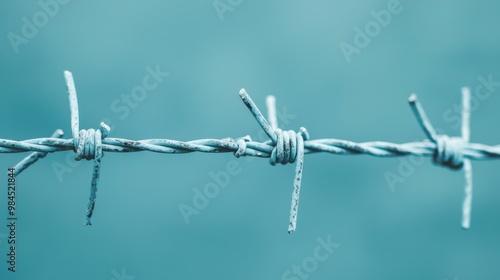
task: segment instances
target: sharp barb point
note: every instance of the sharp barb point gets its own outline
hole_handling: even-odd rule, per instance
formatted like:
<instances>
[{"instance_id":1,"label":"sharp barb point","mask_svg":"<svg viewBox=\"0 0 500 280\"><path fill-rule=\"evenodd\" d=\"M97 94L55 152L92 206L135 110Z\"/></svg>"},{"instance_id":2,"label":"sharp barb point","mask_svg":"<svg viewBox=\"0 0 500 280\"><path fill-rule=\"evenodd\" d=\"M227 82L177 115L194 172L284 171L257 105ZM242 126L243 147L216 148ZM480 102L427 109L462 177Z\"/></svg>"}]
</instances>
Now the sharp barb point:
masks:
<instances>
[{"instance_id":1,"label":"sharp barb point","mask_svg":"<svg viewBox=\"0 0 500 280\"><path fill-rule=\"evenodd\" d=\"M413 95L412 93L408 99L409 102L411 103L415 103L417 100L417 96L414 92Z\"/></svg>"}]
</instances>

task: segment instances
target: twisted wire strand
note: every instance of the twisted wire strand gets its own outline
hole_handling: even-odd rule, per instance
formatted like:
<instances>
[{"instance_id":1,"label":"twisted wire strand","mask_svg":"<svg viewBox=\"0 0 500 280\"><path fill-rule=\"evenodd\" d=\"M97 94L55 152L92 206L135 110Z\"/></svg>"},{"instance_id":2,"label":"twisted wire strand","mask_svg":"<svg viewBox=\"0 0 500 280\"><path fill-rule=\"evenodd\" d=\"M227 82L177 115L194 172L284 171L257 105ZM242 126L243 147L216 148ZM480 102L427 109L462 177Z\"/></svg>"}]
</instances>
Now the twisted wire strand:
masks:
<instances>
[{"instance_id":1,"label":"twisted wire strand","mask_svg":"<svg viewBox=\"0 0 500 280\"><path fill-rule=\"evenodd\" d=\"M377 157L399 157L413 155L417 156L432 157L438 145L429 141L411 142L401 144L379 141L357 142L330 138L304 141L305 154L326 153L341 155L367 155ZM102 142L102 151L122 153L147 151L152 152L170 154L182 154L195 152L210 153L235 153L239 148L238 140L243 138L203 139L188 141L182 141L167 139L154 139L134 140L119 138L104 138ZM73 139L62 139L51 137L53 138L39 138L19 141L15 140L0 139L0 153L18 153L31 152L52 153L73 150ZM493 146L476 143L467 143L462 148L461 152L465 158L473 160L491 160L500 158L500 145ZM246 148L240 156L251 156L263 158L269 158L274 147L271 141L259 142L246 140Z\"/></svg>"},{"instance_id":2,"label":"twisted wire strand","mask_svg":"<svg viewBox=\"0 0 500 280\"><path fill-rule=\"evenodd\" d=\"M64 133L58 128L50 138L40 138L18 141L14 140L0 139L0 153L12 153L33 152L15 166L17 175L48 153L73 150L76 160L93 160L94 164L89 199L87 205L85 225L91 225L100 175L101 161L105 151L122 153L146 151L170 154L182 154L194 152L211 153L233 153L236 157L247 156L269 158L271 165L292 163L296 163L288 232L294 232L296 228L300 191L304 162L304 155L323 152L339 155L368 155L378 157L396 157L413 155L433 158L434 163L456 170L463 169L465 173L465 195L462 214L462 226L465 230L470 227L470 217L472 198L472 170L470 160L487 160L500 158L500 145L493 146L470 142L470 90L462 87L462 137L452 137L437 134L414 93L410 96L409 102L418 122L428 139L421 142L412 142L400 144L381 141L373 141L360 143L337 139L319 139L311 140L306 129L301 127L299 131L284 131L278 128L274 96L267 96L268 122L245 90L241 89L239 93L241 99L270 139L263 142L253 141L249 135L238 138L204 139L188 141L161 139L132 140L120 138L108 138L110 128L103 122L99 129L80 130L78 104L75 84L71 72L65 70L64 74L67 86L70 106L72 139L61 139Z\"/></svg>"}]
</instances>

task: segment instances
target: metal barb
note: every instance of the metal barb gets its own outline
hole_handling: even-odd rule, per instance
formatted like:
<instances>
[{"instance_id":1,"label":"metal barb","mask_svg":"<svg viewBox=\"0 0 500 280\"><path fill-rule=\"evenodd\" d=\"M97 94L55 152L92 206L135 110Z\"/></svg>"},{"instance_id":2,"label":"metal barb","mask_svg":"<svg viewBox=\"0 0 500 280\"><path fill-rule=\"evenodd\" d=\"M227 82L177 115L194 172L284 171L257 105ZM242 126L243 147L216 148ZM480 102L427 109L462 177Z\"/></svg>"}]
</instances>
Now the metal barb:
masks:
<instances>
[{"instance_id":1,"label":"metal barb","mask_svg":"<svg viewBox=\"0 0 500 280\"><path fill-rule=\"evenodd\" d=\"M470 223L473 185L472 176L472 166L469 158L464 157L464 151L470 139L470 90L464 86L462 89L462 116L461 137L449 137L446 135L437 135L425 112L419 102L416 95L412 94L409 99L410 105L420 125L429 139L437 145L433 155L435 163L455 169L463 169L465 177L465 194L462 212L462 229L469 229Z\"/></svg>"},{"instance_id":2,"label":"metal barb","mask_svg":"<svg viewBox=\"0 0 500 280\"><path fill-rule=\"evenodd\" d=\"M70 107L71 119L71 129L74 142L75 152L78 146L79 128L79 115L77 95L74 81L72 73L69 71L64 71L64 74L67 87Z\"/></svg>"},{"instance_id":3,"label":"metal barb","mask_svg":"<svg viewBox=\"0 0 500 280\"><path fill-rule=\"evenodd\" d=\"M278 128L276 113L276 101L274 96L268 96L266 100L269 118L269 123L265 118L246 91L241 88L240 96L247 107L264 130L269 136L273 143L273 148L270 157L270 164L274 166L277 163L287 164L288 163L294 163L298 156L298 160L296 164L294 181L290 212L290 218L288 232L291 233L296 230L297 219L301 185L304 161L304 141L310 137L304 127L297 134L293 131L283 131Z\"/></svg>"},{"instance_id":4,"label":"metal barb","mask_svg":"<svg viewBox=\"0 0 500 280\"><path fill-rule=\"evenodd\" d=\"M109 134L110 128L105 123L101 122L101 127L97 130L92 129L79 131L79 113L76 89L72 73L69 71L64 71L64 74L67 86L71 116L71 124L74 148L76 155L75 159L78 160L84 159L89 160L94 160L93 170L91 184L90 195L87 205L85 225L91 225L93 214L100 175L101 159L103 155L102 140Z\"/></svg>"},{"instance_id":5,"label":"metal barb","mask_svg":"<svg viewBox=\"0 0 500 280\"><path fill-rule=\"evenodd\" d=\"M409 98L409 102L412 109L421 127L424 131L427 137L434 142L438 141L437 140L437 133L436 133L434 128L428 118L420 103L417 98L416 94L412 94Z\"/></svg>"},{"instance_id":6,"label":"metal barb","mask_svg":"<svg viewBox=\"0 0 500 280\"><path fill-rule=\"evenodd\" d=\"M242 88L239 93L239 95L242 100L247 107L253 115L261 127L266 133L271 140L276 143L277 139L276 135L275 135L274 131L269 123L265 118L253 101L245 90L246 89Z\"/></svg>"},{"instance_id":7,"label":"metal barb","mask_svg":"<svg viewBox=\"0 0 500 280\"><path fill-rule=\"evenodd\" d=\"M465 193L463 205L462 224L462 229L469 229L470 225L472 202L473 185L472 176L472 168L471 164L470 159L465 159L464 162L465 186ZM461 132L463 141L467 143L470 141L470 116L471 94L469 88L464 87L462 90L462 123Z\"/></svg>"}]
</instances>

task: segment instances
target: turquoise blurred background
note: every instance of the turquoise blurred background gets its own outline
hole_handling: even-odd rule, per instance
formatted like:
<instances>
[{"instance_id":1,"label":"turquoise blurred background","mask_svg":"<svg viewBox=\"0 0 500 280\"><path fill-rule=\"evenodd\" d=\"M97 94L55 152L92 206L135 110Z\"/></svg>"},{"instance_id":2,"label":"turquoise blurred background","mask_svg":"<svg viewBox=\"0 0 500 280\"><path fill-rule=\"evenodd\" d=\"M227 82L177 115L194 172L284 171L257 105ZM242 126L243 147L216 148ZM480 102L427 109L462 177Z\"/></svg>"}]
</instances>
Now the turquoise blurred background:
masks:
<instances>
[{"instance_id":1,"label":"turquoise blurred background","mask_svg":"<svg viewBox=\"0 0 500 280\"><path fill-rule=\"evenodd\" d=\"M103 119L113 127L110 136L132 139L164 138L182 140L250 136L263 141L259 126L237 96L243 86L263 111L268 94L276 95L281 128L293 129L305 126L313 138L336 138L362 142L377 140L401 143L425 139L406 101L410 94L416 92L435 127L451 135L459 135L458 122L462 85L473 88L472 143L499 144L500 70L499 1L319 1L256 1L242 0L150 1L43 1L1 1L0 6L0 88L0 138L20 140L50 136L57 127L64 130L66 139L71 137L68 100L62 71L73 71L79 98L81 128L97 128ZM92 172L92 162L74 162L72 152L51 153L18 177L17 273L7 271L7 189L6 170L28 154L0 154L0 225L0 279L102 279L106 280L193 279L500 279L500 179L498 162L473 162L474 190L471 230L460 229L464 182L463 173L434 166L429 159L408 166L409 158L382 158L322 154L306 155L297 232L288 235L287 226L295 165L271 167L266 159L237 159L231 154L205 154L167 155L151 153L104 154L93 227L83 225ZM184 204L192 207L195 193L216 180L210 174L228 174L228 165L237 171L203 209L185 219L179 210ZM145 95L129 103L125 102L155 67L162 73ZM397 182L386 181L388 173L400 176ZM353 54L345 55L341 47L348 43ZM336 249L321 247L329 239Z\"/></svg>"}]
</instances>

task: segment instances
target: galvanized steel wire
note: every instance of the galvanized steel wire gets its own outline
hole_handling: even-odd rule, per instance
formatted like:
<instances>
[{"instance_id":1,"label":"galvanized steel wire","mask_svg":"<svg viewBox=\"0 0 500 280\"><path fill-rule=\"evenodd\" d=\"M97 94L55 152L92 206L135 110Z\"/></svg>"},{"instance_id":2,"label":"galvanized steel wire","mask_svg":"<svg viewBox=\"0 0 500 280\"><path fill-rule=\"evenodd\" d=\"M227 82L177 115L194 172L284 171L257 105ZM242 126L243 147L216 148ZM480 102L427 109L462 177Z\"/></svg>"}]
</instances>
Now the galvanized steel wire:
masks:
<instances>
[{"instance_id":1,"label":"galvanized steel wire","mask_svg":"<svg viewBox=\"0 0 500 280\"><path fill-rule=\"evenodd\" d=\"M103 122L98 129L80 130L78 104L75 85L71 72L65 70L64 74L68 90L71 115L72 139L61 139L64 133L58 128L50 138L39 138L19 141L0 139L0 153L12 153L33 152L14 167L17 175L48 153L73 150L76 160L86 159L94 161L90 195L87 207L85 225L91 225L100 174L101 162L104 152L133 152L146 151L170 154L181 154L194 152L213 153L233 153L236 157L247 156L269 158L271 165L292 163L296 163L288 232L296 231L297 215L305 154L324 152L339 155L349 155L362 154L380 157L419 156L432 157L435 163L455 170L463 169L465 173L465 196L463 206L462 227L466 229L470 227L470 217L472 198L472 170L470 160L500 159L500 145L492 146L470 142L470 92L468 88L462 88L463 103L462 110L462 137L452 137L437 134L415 95L410 96L409 103L428 140L400 144L378 141L358 143L339 139L311 139L306 129L302 127L297 131L284 131L278 128L275 105L275 99L272 95L267 97L268 118L266 119L245 90L241 88L239 96L270 139L264 142L253 141L249 135L238 138L212 139L203 139L188 141L182 141L167 139L156 139L134 140L107 137L111 129Z\"/></svg>"}]
</instances>

